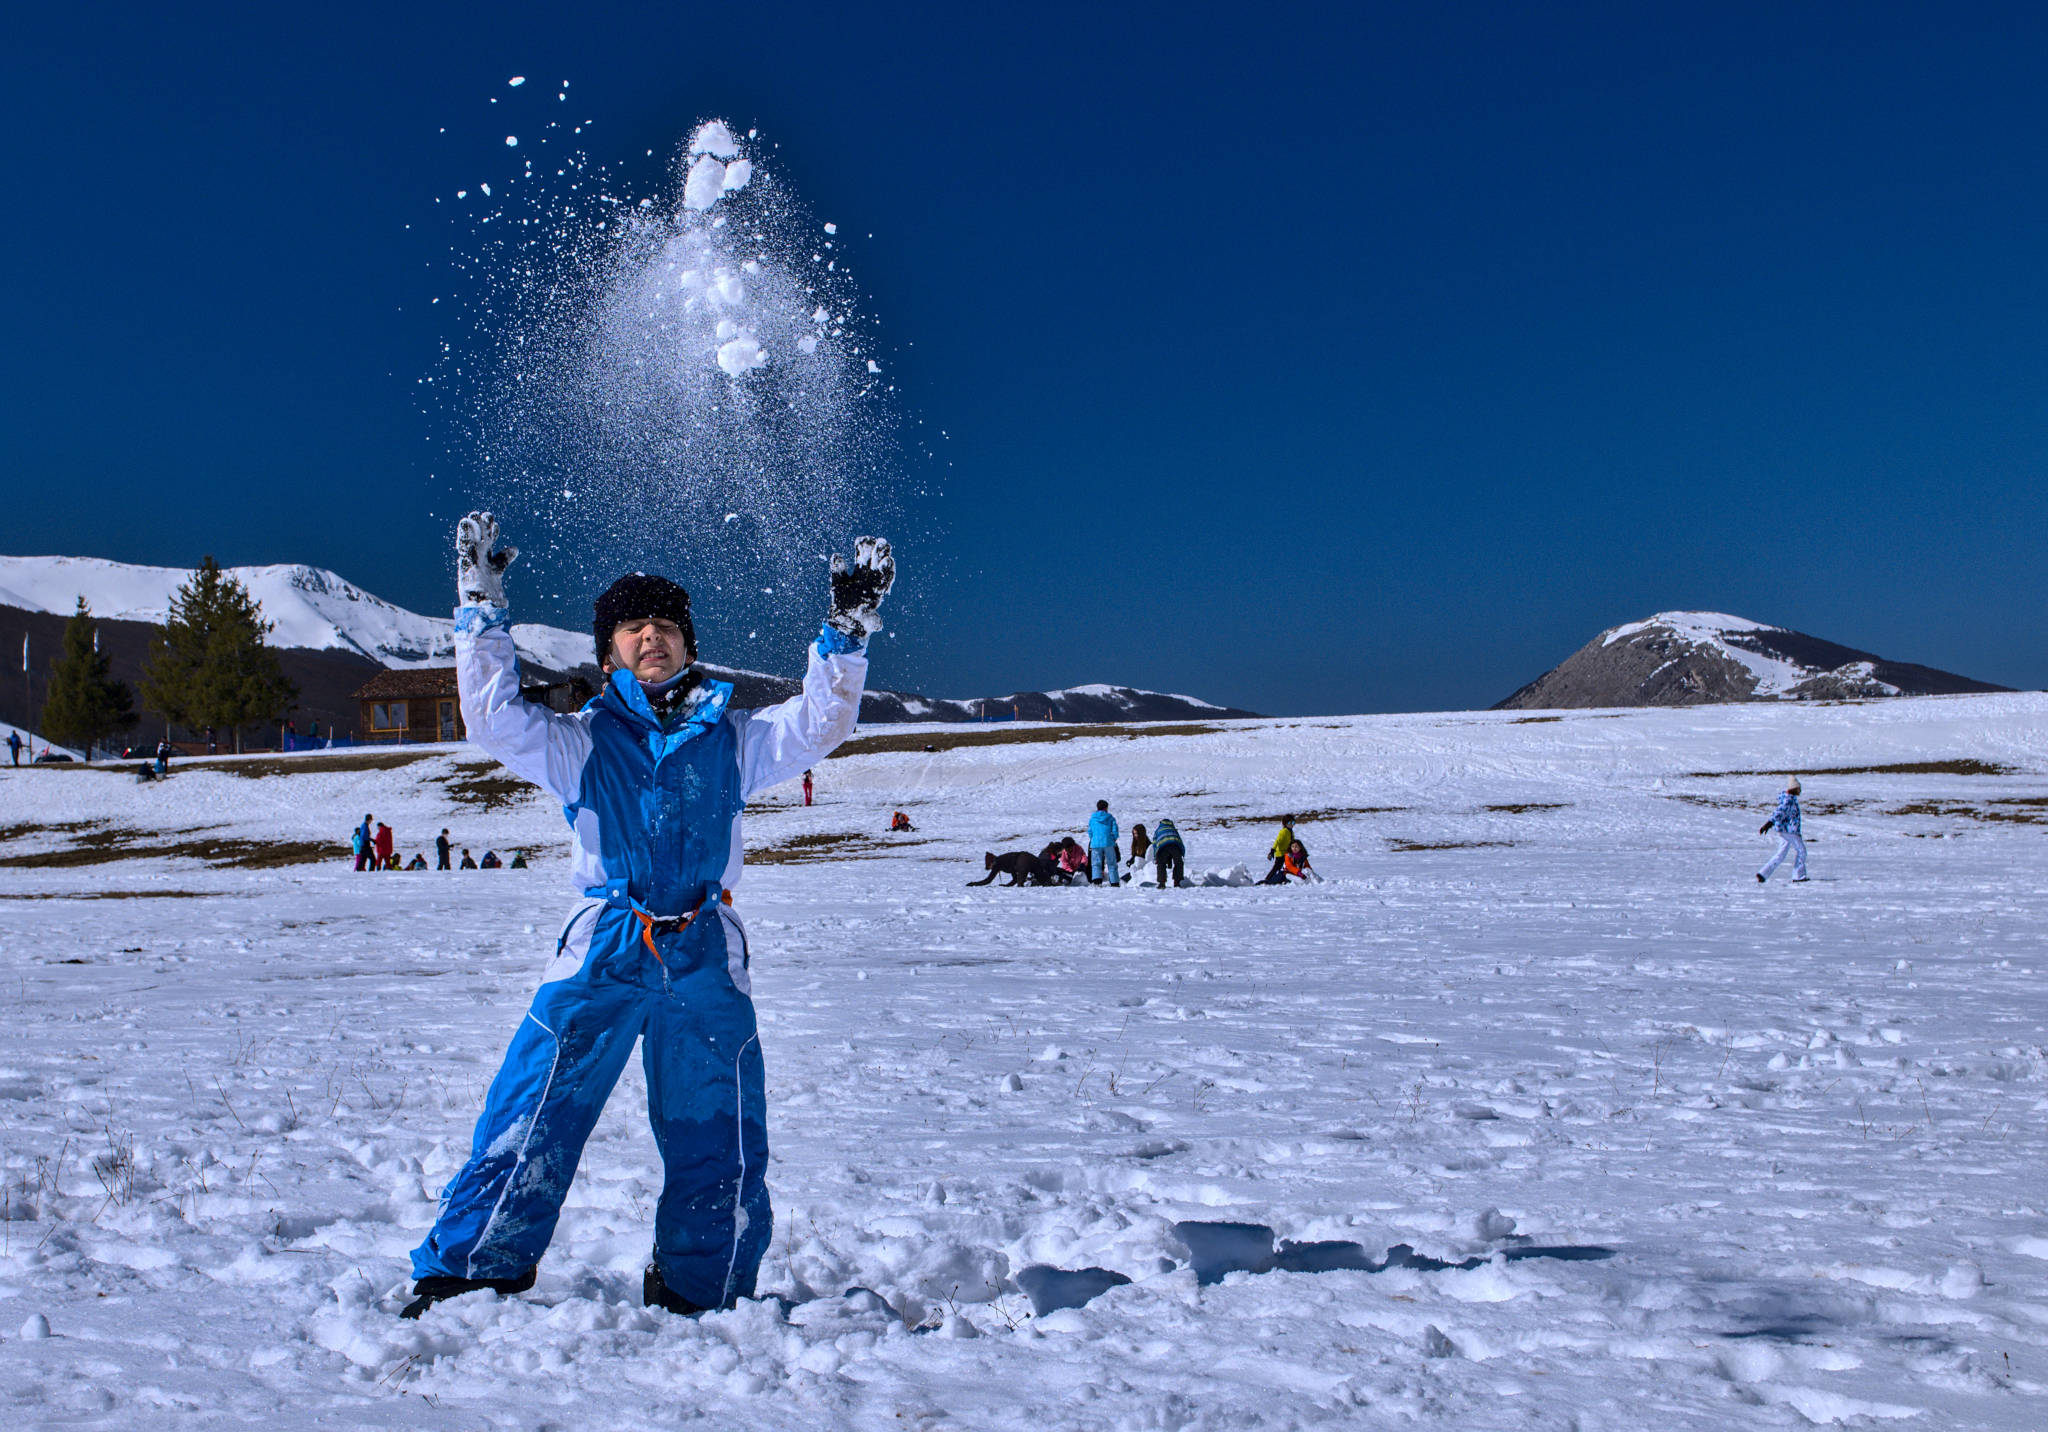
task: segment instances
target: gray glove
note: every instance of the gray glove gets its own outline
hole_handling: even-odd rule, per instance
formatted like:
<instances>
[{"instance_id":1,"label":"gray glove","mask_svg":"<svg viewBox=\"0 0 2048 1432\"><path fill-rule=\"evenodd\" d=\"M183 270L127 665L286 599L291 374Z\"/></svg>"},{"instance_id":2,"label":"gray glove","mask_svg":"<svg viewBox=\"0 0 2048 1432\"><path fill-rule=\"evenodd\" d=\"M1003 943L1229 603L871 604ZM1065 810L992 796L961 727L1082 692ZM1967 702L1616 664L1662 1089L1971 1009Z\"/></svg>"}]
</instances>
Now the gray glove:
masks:
<instances>
[{"instance_id":1,"label":"gray glove","mask_svg":"<svg viewBox=\"0 0 2048 1432\"><path fill-rule=\"evenodd\" d=\"M499 526L496 518L489 512L472 512L458 522L455 539L459 605L506 606L502 575L517 555L517 547L499 545Z\"/></svg>"},{"instance_id":2,"label":"gray glove","mask_svg":"<svg viewBox=\"0 0 2048 1432\"><path fill-rule=\"evenodd\" d=\"M895 565L888 540L864 536L856 539L854 561L849 565L841 553L831 556L832 607L825 623L858 642L882 626L878 608L892 586L895 576Z\"/></svg>"}]
</instances>

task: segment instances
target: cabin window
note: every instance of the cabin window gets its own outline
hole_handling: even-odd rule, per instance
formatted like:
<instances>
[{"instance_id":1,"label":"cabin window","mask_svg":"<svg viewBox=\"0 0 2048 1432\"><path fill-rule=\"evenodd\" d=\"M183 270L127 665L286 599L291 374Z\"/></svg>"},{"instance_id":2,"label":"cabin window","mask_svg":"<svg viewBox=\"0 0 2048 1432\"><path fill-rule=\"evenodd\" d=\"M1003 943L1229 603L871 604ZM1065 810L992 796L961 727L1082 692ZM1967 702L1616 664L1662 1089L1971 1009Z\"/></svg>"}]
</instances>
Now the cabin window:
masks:
<instances>
[{"instance_id":1,"label":"cabin window","mask_svg":"<svg viewBox=\"0 0 2048 1432\"><path fill-rule=\"evenodd\" d=\"M443 741L453 741L457 739L456 713L456 702L443 700L438 703L438 717L439 739Z\"/></svg>"},{"instance_id":2,"label":"cabin window","mask_svg":"<svg viewBox=\"0 0 2048 1432\"><path fill-rule=\"evenodd\" d=\"M404 730L407 726L408 703L403 701L384 703L373 703L371 710L371 730L376 731Z\"/></svg>"}]
</instances>

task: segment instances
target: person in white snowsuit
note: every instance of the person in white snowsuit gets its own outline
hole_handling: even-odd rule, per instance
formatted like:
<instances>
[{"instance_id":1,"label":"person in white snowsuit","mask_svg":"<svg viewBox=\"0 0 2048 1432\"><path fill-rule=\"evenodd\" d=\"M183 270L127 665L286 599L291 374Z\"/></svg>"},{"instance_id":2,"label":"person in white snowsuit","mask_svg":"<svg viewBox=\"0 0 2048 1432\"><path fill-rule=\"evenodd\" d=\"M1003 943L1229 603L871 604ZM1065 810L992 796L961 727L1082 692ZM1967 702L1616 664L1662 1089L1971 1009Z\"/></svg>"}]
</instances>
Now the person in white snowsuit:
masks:
<instances>
[{"instance_id":1,"label":"person in white snowsuit","mask_svg":"<svg viewBox=\"0 0 2048 1432\"><path fill-rule=\"evenodd\" d=\"M748 938L732 903L742 864L741 814L746 799L818 763L854 731L867 670L863 648L895 572L888 543L861 537L853 564L832 558L832 604L797 696L755 712L730 709L733 686L699 672L687 592L666 578L629 573L598 599L593 635L607 685L581 712L563 715L524 699L501 576L517 549L499 547L491 514L473 512L458 525L457 676L463 714L471 740L560 803L573 833L572 877L580 896L487 1096L468 1162L444 1190L436 1224L413 1256L416 1298L403 1315L416 1318L438 1300L481 1289L510 1294L531 1287L586 1141L637 1039L642 1045L651 1123L665 1171L643 1301L688 1316L751 1296L772 1226L766 1182L765 1077L750 992Z\"/></svg>"},{"instance_id":2,"label":"person in white snowsuit","mask_svg":"<svg viewBox=\"0 0 2048 1432\"><path fill-rule=\"evenodd\" d=\"M1805 845L1802 837L1801 814L1798 799L1801 789L1800 781L1795 777L1789 779L1772 815L1759 829L1760 834L1775 831L1780 837L1780 847L1756 875L1758 883L1765 883L1790 854L1794 859L1794 883L1809 880Z\"/></svg>"}]
</instances>

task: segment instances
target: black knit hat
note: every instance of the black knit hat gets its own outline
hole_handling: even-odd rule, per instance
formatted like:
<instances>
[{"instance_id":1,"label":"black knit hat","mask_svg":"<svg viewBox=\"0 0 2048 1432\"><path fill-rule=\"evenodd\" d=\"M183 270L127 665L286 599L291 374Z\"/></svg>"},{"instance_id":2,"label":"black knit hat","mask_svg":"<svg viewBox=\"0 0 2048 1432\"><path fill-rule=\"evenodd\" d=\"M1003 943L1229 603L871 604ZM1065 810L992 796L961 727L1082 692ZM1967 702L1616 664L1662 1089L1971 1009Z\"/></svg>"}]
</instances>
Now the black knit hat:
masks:
<instances>
[{"instance_id":1,"label":"black knit hat","mask_svg":"<svg viewBox=\"0 0 2048 1432\"><path fill-rule=\"evenodd\" d=\"M609 659L613 635L618 626L628 621L658 617L673 621L681 628L685 649L685 665L695 663L697 653L688 592L665 577L636 572L621 577L596 599L593 628L598 663L601 668Z\"/></svg>"}]
</instances>

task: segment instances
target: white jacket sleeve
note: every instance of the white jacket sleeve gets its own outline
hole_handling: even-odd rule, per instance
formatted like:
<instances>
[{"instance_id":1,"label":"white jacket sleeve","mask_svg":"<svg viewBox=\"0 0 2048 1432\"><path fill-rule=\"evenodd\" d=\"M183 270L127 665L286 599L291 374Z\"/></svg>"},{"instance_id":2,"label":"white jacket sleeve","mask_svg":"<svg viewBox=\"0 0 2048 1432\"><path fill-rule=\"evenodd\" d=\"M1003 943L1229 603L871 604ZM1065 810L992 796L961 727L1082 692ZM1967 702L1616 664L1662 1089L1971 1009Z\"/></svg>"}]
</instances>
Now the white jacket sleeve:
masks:
<instances>
[{"instance_id":1,"label":"white jacket sleeve","mask_svg":"<svg viewBox=\"0 0 2048 1432\"><path fill-rule=\"evenodd\" d=\"M824 759L855 731L869 662L860 651L823 654L815 642L808 650L808 665L801 692L779 705L749 712L740 729L740 758L743 799L792 778Z\"/></svg>"},{"instance_id":2,"label":"white jacket sleeve","mask_svg":"<svg viewBox=\"0 0 2048 1432\"><path fill-rule=\"evenodd\" d=\"M466 606L456 610L455 649L460 704L469 739L517 775L536 784L563 803L573 803L579 795L581 775L593 744L584 720L552 711L522 697L518 660L506 609L486 606Z\"/></svg>"}]
</instances>

